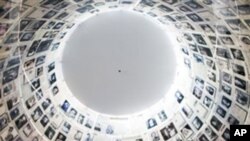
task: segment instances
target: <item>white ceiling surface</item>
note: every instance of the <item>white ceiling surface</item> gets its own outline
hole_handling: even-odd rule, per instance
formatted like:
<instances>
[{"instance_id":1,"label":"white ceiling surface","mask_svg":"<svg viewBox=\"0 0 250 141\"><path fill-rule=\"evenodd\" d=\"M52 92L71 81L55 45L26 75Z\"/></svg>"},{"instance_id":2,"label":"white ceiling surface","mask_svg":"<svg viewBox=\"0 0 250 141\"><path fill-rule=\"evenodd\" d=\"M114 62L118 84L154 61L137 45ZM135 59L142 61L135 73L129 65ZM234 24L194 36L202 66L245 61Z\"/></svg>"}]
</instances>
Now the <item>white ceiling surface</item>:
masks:
<instances>
[{"instance_id":1,"label":"white ceiling surface","mask_svg":"<svg viewBox=\"0 0 250 141\"><path fill-rule=\"evenodd\" d=\"M72 93L84 104L88 107L98 112L113 115L125 115L139 112L148 108L160 100L166 94L174 80L176 68L176 64L175 55L173 51L173 47L168 39L167 35L158 24L140 14L128 11L113 11L100 14L89 19L81 24L72 34L66 44L63 54L62 63L64 78Z\"/></svg>"}]
</instances>

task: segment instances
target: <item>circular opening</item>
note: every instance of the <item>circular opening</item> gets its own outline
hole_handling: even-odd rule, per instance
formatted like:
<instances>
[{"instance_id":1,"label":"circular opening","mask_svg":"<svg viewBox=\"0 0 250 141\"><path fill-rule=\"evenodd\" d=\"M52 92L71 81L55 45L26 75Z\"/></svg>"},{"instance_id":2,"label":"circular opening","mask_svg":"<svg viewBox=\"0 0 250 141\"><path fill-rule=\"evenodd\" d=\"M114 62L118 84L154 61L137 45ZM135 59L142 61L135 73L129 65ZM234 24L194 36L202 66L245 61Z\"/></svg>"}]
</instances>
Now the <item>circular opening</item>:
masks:
<instances>
[{"instance_id":1,"label":"circular opening","mask_svg":"<svg viewBox=\"0 0 250 141\"><path fill-rule=\"evenodd\" d=\"M62 61L62 66L64 78L67 85L75 97L85 105L90 108L98 112L114 115L121 115L130 114L144 110L151 106L163 98L168 91L175 77L176 61L171 43L166 33L158 23L141 14L129 11L113 11L99 14L93 17L80 24L67 41L63 54Z\"/></svg>"}]
</instances>

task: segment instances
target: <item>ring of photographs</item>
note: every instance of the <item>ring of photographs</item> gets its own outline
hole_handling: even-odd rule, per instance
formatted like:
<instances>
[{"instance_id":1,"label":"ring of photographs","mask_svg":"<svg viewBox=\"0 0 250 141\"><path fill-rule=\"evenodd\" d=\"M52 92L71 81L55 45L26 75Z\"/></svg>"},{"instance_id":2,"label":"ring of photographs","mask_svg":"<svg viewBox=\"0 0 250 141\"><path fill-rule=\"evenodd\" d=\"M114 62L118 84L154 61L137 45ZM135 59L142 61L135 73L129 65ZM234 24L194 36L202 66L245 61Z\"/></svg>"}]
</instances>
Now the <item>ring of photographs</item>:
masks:
<instances>
[{"instance_id":1,"label":"ring of photographs","mask_svg":"<svg viewBox=\"0 0 250 141\"><path fill-rule=\"evenodd\" d=\"M21 2L13 0L0 1L0 72L1 84L0 91L0 141L24 141L60 140L93 141L108 140L112 141L131 140L142 141L146 140L159 141L174 140L178 141L195 139L199 141L220 140L230 141L229 132L229 125L250 123L248 114L250 102L249 91L250 66L249 62L250 50L250 6L248 1L243 0L126 0L44 0L40 2L29 0ZM60 72L58 58L54 58L63 48L65 39L78 23L76 19L87 17L106 10L114 10L117 9L125 9L140 13L155 19L172 31L178 31L177 38L179 53L183 61L183 69L176 84L177 88L171 95L175 100L175 105L168 105L168 99L164 99L156 108L149 109L144 113L127 117L111 117L97 113L88 108L78 104L66 90Z\"/></svg>"}]
</instances>

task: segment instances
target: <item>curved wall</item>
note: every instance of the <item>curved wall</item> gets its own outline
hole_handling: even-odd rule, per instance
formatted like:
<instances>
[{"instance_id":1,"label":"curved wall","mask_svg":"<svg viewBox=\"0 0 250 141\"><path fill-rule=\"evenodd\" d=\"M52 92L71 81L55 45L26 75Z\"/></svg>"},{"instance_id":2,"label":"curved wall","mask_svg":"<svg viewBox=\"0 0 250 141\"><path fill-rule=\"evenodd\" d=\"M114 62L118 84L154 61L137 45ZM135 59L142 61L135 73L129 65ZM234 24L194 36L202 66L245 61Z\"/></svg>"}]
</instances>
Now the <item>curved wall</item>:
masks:
<instances>
[{"instance_id":1,"label":"curved wall","mask_svg":"<svg viewBox=\"0 0 250 141\"><path fill-rule=\"evenodd\" d=\"M28 0L24 1L12 0L12 2L0 1L0 75L1 79L0 94L0 130L1 140L8 141L66 140L89 141L116 141L120 140L129 141L144 141L172 140L176 141L185 140L197 140L201 141L214 140L218 141L229 140L229 124L249 124L249 55L250 38L249 34L250 24L250 6L248 0L201 0L197 1L187 0L143 0L139 1L127 0L48 0L38 1ZM61 69L61 54L67 39L76 27L87 18L100 12L107 11L116 9L122 9L131 10L152 18L164 25L166 32L173 34L173 38L178 43L174 47L181 62L177 74L175 82L166 97L153 106L138 114L123 116L114 116L97 113L82 104L74 97L65 84Z\"/></svg>"}]
</instances>

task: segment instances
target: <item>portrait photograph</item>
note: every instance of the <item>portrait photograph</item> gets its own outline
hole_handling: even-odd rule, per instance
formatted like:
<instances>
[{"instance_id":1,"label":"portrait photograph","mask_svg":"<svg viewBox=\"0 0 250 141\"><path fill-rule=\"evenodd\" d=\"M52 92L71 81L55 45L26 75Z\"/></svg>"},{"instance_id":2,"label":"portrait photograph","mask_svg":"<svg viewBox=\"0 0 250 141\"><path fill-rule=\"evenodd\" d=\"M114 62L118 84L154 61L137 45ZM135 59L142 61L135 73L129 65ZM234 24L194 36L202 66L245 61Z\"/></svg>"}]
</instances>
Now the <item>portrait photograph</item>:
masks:
<instances>
[{"instance_id":1,"label":"portrait photograph","mask_svg":"<svg viewBox=\"0 0 250 141\"><path fill-rule=\"evenodd\" d=\"M34 122L37 122L38 118L39 120L43 114L43 113L40 107L38 106L31 114L31 116Z\"/></svg>"},{"instance_id":2,"label":"portrait photograph","mask_svg":"<svg viewBox=\"0 0 250 141\"><path fill-rule=\"evenodd\" d=\"M27 125L23 128L23 132L27 138L28 137L29 137L34 130L32 126L30 125L32 124L27 123L29 124L25 124Z\"/></svg>"},{"instance_id":3,"label":"portrait photograph","mask_svg":"<svg viewBox=\"0 0 250 141\"><path fill-rule=\"evenodd\" d=\"M225 118L225 117L227 113L225 109L224 109L220 106L218 106L216 110L216 112L220 117Z\"/></svg>"},{"instance_id":4,"label":"portrait photograph","mask_svg":"<svg viewBox=\"0 0 250 141\"><path fill-rule=\"evenodd\" d=\"M22 114L15 122L17 128L20 129L28 122L28 120L25 114Z\"/></svg>"},{"instance_id":5,"label":"portrait photograph","mask_svg":"<svg viewBox=\"0 0 250 141\"><path fill-rule=\"evenodd\" d=\"M247 82L244 80L238 77L234 77L235 82L234 80L234 82L235 86L243 90L246 90L247 86Z\"/></svg>"},{"instance_id":6,"label":"portrait photograph","mask_svg":"<svg viewBox=\"0 0 250 141\"><path fill-rule=\"evenodd\" d=\"M41 18L50 19L58 13L59 12L53 11L55 10L51 10L49 11Z\"/></svg>"},{"instance_id":7,"label":"portrait photograph","mask_svg":"<svg viewBox=\"0 0 250 141\"><path fill-rule=\"evenodd\" d=\"M156 119L152 118L151 118L147 120L147 128L150 129L156 126L157 126L157 124Z\"/></svg>"},{"instance_id":8,"label":"portrait photograph","mask_svg":"<svg viewBox=\"0 0 250 141\"><path fill-rule=\"evenodd\" d=\"M208 125L205 129L204 133L205 133L210 140L215 140L218 136L214 130L209 126Z\"/></svg>"},{"instance_id":9,"label":"portrait photograph","mask_svg":"<svg viewBox=\"0 0 250 141\"><path fill-rule=\"evenodd\" d=\"M53 41L52 39L47 39L49 40L41 41L41 42L38 47L36 51L36 53L38 53L43 52L48 50L50 46Z\"/></svg>"},{"instance_id":10,"label":"portrait photograph","mask_svg":"<svg viewBox=\"0 0 250 141\"><path fill-rule=\"evenodd\" d=\"M19 66L15 66L15 67L9 69L3 72L3 76L2 81L3 85L12 81L16 79L18 75L19 71Z\"/></svg>"},{"instance_id":11,"label":"portrait photograph","mask_svg":"<svg viewBox=\"0 0 250 141\"><path fill-rule=\"evenodd\" d=\"M215 128L213 129L216 129L218 132L220 130L223 124L216 116L212 116L211 120L210 121L211 126Z\"/></svg>"},{"instance_id":12,"label":"portrait photograph","mask_svg":"<svg viewBox=\"0 0 250 141\"><path fill-rule=\"evenodd\" d=\"M52 140L52 138L53 138L55 134L55 131L50 125L46 130L44 134L45 134L45 135L48 139Z\"/></svg>"},{"instance_id":13,"label":"portrait photograph","mask_svg":"<svg viewBox=\"0 0 250 141\"><path fill-rule=\"evenodd\" d=\"M60 132L59 132L57 136L55 141L65 141L67 138L65 135Z\"/></svg>"},{"instance_id":14,"label":"portrait photograph","mask_svg":"<svg viewBox=\"0 0 250 141\"><path fill-rule=\"evenodd\" d=\"M165 127L161 129L160 130L162 136L164 140L168 140L177 134L177 131L174 124L172 122Z\"/></svg>"},{"instance_id":15,"label":"portrait photograph","mask_svg":"<svg viewBox=\"0 0 250 141\"><path fill-rule=\"evenodd\" d=\"M182 135L183 135L185 139L188 139L192 134L193 136L194 132L188 124L186 124L180 131Z\"/></svg>"},{"instance_id":16,"label":"portrait photograph","mask_svg":"<svg viewBox=\"0 0 250 141\"><path fill-rule=\"evenodd\" d=\"M9 122L9 118L7 114L8 113L3 113L5 114L0 115L0 131L1 131L7 126Z\"/></svg>"},{"instance_id":17,"label":"portrait photograph","mask_svg":"<svg viewBox=\"0 0 250 141\"><path fill-rule=\"evenodd\" d=\"M192 122L192 124L198 131L203 125L203 123L200 118L196 116Z\"/></svg>"}]
</instances>

